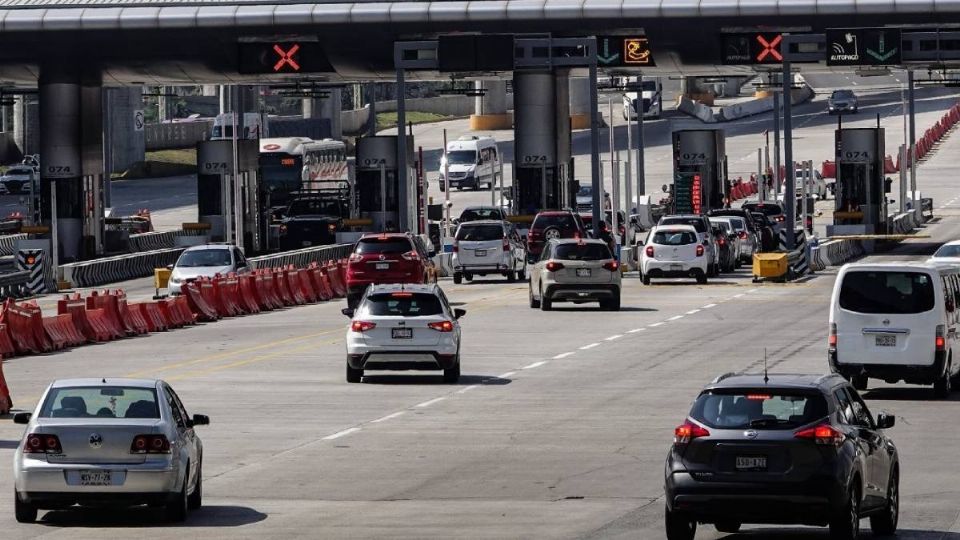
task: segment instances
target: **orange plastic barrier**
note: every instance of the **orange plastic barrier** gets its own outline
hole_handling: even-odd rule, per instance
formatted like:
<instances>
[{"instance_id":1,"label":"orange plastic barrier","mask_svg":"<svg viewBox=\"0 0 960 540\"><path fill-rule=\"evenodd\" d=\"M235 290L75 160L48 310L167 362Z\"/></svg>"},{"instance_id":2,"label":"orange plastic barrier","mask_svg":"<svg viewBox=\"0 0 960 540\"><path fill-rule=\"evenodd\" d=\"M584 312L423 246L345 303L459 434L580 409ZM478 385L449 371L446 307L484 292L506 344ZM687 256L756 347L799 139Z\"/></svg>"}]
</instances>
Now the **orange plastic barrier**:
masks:
<instances>
[{"instance_id":1,"label":"orange plastic barrier","mask_svg":"<svg viewBox=\"0 0 960 540\"><path fill-rule=\"evenodd\" d=\"M310 271L306 269L300 269L296 271L299 280L302 293L308 303L314 303L318 301L318 296L314 288L310 275Z\"/></svg>"},{"instance_id":2,"label":"orange plastic barrier","mask_svg":"<svg viewBox=\"0 0 960 540\"><path fill-rule=\"evenodd\" d=\"M95 341L103 342L114 339L115 335L108 320L108 316L104 309L95 309L86 309L86 317L93 331Z\"/></svg>"},{"instance_id":3,"label":"orange plastic barrier","mask_svg":"<svg viewBox=\"0 0 960 540\"><path fill-rule=\"evenodd\" d=\"M149 327L138 310L130 308L125 291L118 289L112 293L116 298L120 321L127 335L140 335L148 333Z\"/></svg>"},{"instance_id":4,"label":"orange plastic barrier","mask_svg":"<svg viewBox=\"0 0 960 540\"><path fill-rule=\"evenodd\" d=\"M238 275L239 295L241 305L246 313L257 313L261 312L261 304L258 298L256 287L256 276L249 274Z\"/></svg>"},{"instance_id":5,"label":"orange plastic barrier","mask_svg":"<svg viewBox=\"0 0 960 540\"><path fill-rule=\"evenodd\" d=\"M212 281L218 302L217 309L221 316L237 316L245 313L239 303L239 284L235 276L228 276L226 277L217 277Z\"/></svg>"},{"instance_id":6,"label":"orange plastic barrier","mask_svg":"<svg viewBox=\"0 0 960 540\"><path fill-rule=\"evenodd\" d=\"M325 276L322 268L316 263L312 263L308 269L308 272L319 300L324 301L330 300L333 296L329 283Z\"/></svg>"},{"instance_id":7,"label":"orange plastic barrier","mask_svg":"<svg viewBox=\"0 0 960 540\"><path fill-rule=\"evenodd\" d=\"M184 296L180 295L172 298L174 308L180 315L181 320L183 321L184 325L196 325L196 315L191 310L187 298Z\"/></svg>"},{"instance_id":8,"label":"orange plastic barrier","mask_svg":"<svg viewBox=\"0 0 960 540\"><path fill-rule=\"evenodd\" d=\"M264 269L260 274L261 279L257 286L262 287L262 294L261 299L265 300L271 309L278 309L283 307L284 303L280 298L277 286L277 281L272 271L268 269Z\"/></svg>"},{"instance_id":9,"label":"orange plastic barrier","mask_svg":"<svg viewBox=\"0 0 960 540\"><path fill-rule=\"evenodd\" d=\"M307 303L307 299L302 290L298 271L290 265L285 269L281 271L284 275L284 280L287 287L293 300L296 305L303 305Z\"/></svg>"},{"instance_id":10,"label":"orange plastic barrier","mask_svg":"<svg viewBox=\"0 0 960 540\"><path fill-rule=\"evenodd\" d=\"M194 282L183 284L182 290L185 295L190 308L198 320L207 321L216 321L219 317L215 308L208 303L201 293L199 285Z\"/></svg>"},{"instance_id":11,"label":"orange plastic barrier","mask_svg":"<svg viewBox=\"0 0 960 540\"><path fill-rule=\"evenodd\" d=\"M98 341L97 336L90 324L87 317L86 302L78 293L72 296L65 295L61 300L58 300L58 314L62 315L67 313L71 314L76 328L85 337L87 341Z\"/></svg>"},{"instance_id":12,"label":"orange plastic barrier","mask_svg":"<svg viewBox=\"0 0 960 540\"><path fill-rule=\"evenodd\" d=\"M185 323L182 319L180 313L176 310L174 302L170 299L163 299L156 302L157 308L167 323L169 328L174 329L183 327Z\"/></svg>"},{"instance_id":13,"label":"orange plastic barrier","mask_svg":"<svg viewBox=\"0 0 960 540\"><path fill-rule=\"evenodd\" d=\"M8 358L16 355L16 349L11 338L9 331L6 324L0 324L0 358ZM2 373L0 373L0 379L2 379Z\"/></svg>"},{"instance_id":14,"label":"orange plastic barrier","mask_svg":"<svg viewBox=\"0 0 960 540\"><path fill-rule=\"evenodd\" d=\"M341 298L346 297L347 292L345 283L347 282L341 277L338 265L335 261L329 261L326 268L326 274L330 282L335 298Z\"/></svg>"},{"instance_id":15,"label":"orange plastic barrier","mask_svg":"<svg viewBox=\"0 0 960 540\"><path fill-rule=\"evenodd\" d=\"M147 322L150 332L165 331L169 328L168 322L160 310L158 304L154 302L143 302L145 303L132 304L131 307L135 309L139 309Z\"/></svg>"},{"instance_id":16,"label":"orange plastic barrier","mask_svg":"<svg viewBox=\"0 0 960 540\"><path fill-rule=\"evenodd\" d=\"M199 289L201 295L206 302L217 314L217 318L224 316L219 306L220 303L217 297L216 290L211 280L207 278L203 278L195 282Z\"/></svg>"},{"instance_id":17,"label":"orange plastic barrier","mask_svg":"<svg viewBox=\"0 0 960 540\"><path fill-rule=\"evenodd\" d=\"M2 369L2 360L0 360L0 414L8 414L13 406L12 400L10 394Z\"/></svg>"},{"instance_id":18,"label":"orange plastic barrier","mask_svg":"<svg viewBox=\"0 0 960 540\"><path fill-rule=\"evenodd\" d=\"M65 314L42 318L42 323L46 333L53 344L55 349L78 346L85 343L86 339L74 325L72 314Z\"/></svg>"},{"instance_id":19,"label":"orange plastic barrier","mask_svg":"<svg viewBox=\"0 0 960 540\"><path fill-rule=\"evenodd\" d=\"M106 291L99 295L97 291L92 291L87 299L87 309L103 309L105 313L107 326L112 333L113 338L120 338L126 336L126 327L122 321L118 305L118 298Z\"/></svg>"},{"instance_id":20,"label":"orange plastic barrier","mask_svg":"<svg viewBox=\"0 0 960 540\"><path fill-rule=\"evenodd\" d=\"M290 289L285 271L281 269L274 269L273 273L275 286L279 297L285 306L290 306L295 305L296 301L293 296Z\"/></svg>"}]
</instances>

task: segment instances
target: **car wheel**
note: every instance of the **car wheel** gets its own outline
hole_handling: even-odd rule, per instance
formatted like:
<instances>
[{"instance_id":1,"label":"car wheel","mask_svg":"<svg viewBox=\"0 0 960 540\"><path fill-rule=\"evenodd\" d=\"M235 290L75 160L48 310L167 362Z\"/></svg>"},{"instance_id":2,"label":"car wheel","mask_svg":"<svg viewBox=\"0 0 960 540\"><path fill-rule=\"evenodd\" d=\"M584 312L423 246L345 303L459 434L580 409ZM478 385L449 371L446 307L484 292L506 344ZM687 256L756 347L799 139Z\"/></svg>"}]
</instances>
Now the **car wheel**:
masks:
<instances>
[{"instance_id":1,"label":"car wheel","mask_svg":"<svg viewBox=\"0 0 960 540\"><path fill-rule=\"evenodd\" d=\"M891 473L887 496L886 507L883 511L870 517L870 526L874 534L881 536L890 536L895 533L898 525L899 511L899 476L896 467Z\"/></svg>"},{"instance_id":2,"label":"car wheel","mask_svg":"<svg viewBox=\"0 0 960 540\"><path fill-rule=\"evenodd\" d=\"M854 486L849 493L847 502L842 509L830 522L829 526L830 536L832 540L856 540L859 536L859 526L860 522L859 507L859 488Z\"/></svg>"},{"instance_id":3,"label":"car wheel","mask_svg":"<svg viewBox=\"0 0 960 540\"><path fill-rule=\"evenodd\" d=\"M168 521L177 523L186 521L188 508L187 483L189 476L189 465L188 465L180 492L175 498L167 503L166 508L166 516Z\"/></svg>"},{"instance_id":4,"label":"car wheel","mask_svg":"<svg viewBox=\"0 0 960 540\"><path fill-rule=\"evenodd\" d=\"M201 508L202 504L202 463L198 468L195 489L188 497L188 510L197 510Z\"/></svg>"},{"instance_id":5,"label":"car wheel","mask_svg":"<svg viewBox=\"0 0 960 540\"><path fill-rule=\"evenodd\" d=\"M666 509L665 512L665 531L668 540L692 540L695 536L697 525L695 521L680 513Z\"/></svg>"},{"instance_id":6,"label":"car wheel","mask_svg":"<svg viewBox=\"0 0 960 540\"><path fill-rule=\"evenodd\" d=\"M461 284L463 280L463 276L462 274L458 272L454 272L453 276L453 280L454 284Z\"/></svg>"},{"instance_id":7,"label":"car wheel","mask_svg":"<svg viewBox=\"0 0 960 540\"><path fill-rule=\"evenodd\" d=\"M949 362L941 378L934 383L934 391L937 398L944 399L949 397L952 391L952 383L951 368Z\"/></svg>"},{"instance_id":8,"label":"car wheel","mask_svg":"<svg viewBox=\"0 0 960 540\"><path fill-rule=\"evenodd\" d=\"M619 311L621 302L619 296L606 300L600 300L600 308L606 311Z\"/></svg>"},{"instance_id":9,"label":"car wheel","mask_svg":"<svg viewBox=\"0 0 960 540\"><path fill-rule=\"evenodd\" d=\"M541 288L539 298L540 296L540 307L541 311L550 311L552 308L552 300L544 295Z\"/></svg>"},{"instance_id":10,"label":"car wheel","mask_svg":"<svg viewBox=\"0 0 960 540\"><path fill-rule=\"evenodd\" d=\"M355 369L350 367L349 362L346 366L346 381L349 383L357 383L361 382L363 375L364 370L360 369Z\"/></svg>"},{"instance_id":11,"label":"car wheel","mask_svg":"<svg viewBox=\"0 0 960 540\"><path fill-rule=\"evenodd\" d=\"M645 274L641 275L641 280L643 284L644 285L650 285L651 279L648 275Z\"/></svg>"},{"instance_id":12,"label":"car wheel","mask_svg":"<svg viewBox=\"0 0 960 540\"><path fill-rule=\"evenodd\" d=\"M17 522L24 523L32 523L36 521L38 512L36 507L28 503L22 502L16 492L14 492L15 512L15 517Z\"/></svg>"},{"instance_id":13,"label":"car wheel","mask_svg":"<svg viewBox=\"0 0 960 540\"><path fill-rule=\"evenodd\" d=\"M514 271L508 271L506 276L508 283L512 283L516 282L517 278L517 273Z\"/></svg>"},{"instance_id":14,"label":"car wheel","mask_svg":"<svg viewBox=\"0 0 960 540\"><path fill-rule=\"evenodd\" d=\"M444 370L443 375L443 382L449 384L457 383L459 380L461 372L460 365L459 356L458 356L456 364L454 367Z\"/></svg>"},{"instance_id":15,"label":"car wheel","mask_svg":"<svg viewBox=\"0 0 960 540\"><path fill-rule=\"evenodd\" d=\"M718 532L731 534L736 533L740 530L741 523L737 522L717 522L714 526Z\"/></svg>"},{"instance_id":16,"label":"car wheel","mask_svg":"<svg viewBox=\"0 0 960 540\"><path fill-rule=\"evenodd\" d=\"M532 283L529 287L529 304L530 308L535 309L540 308L541 304L540 300L536 299L534 296L532 288Z\"/></svg>"},{"instance_id":17,"label":"car wheel","mask_svg":"<svg viewBox=\"0 0 960 540\"><path fill-rule=\"evenodd\" d=\"M868 377L865 375L856 375L851 378L851 382L855 389L861 392L867 390L868 386Z\"/></svg>"},{"instance_id":18,"label":"car wheel","mask_svg":"<svg viewBox=\"0 0 960 540\"><path fill-rule=\"evenodd\" d=\"M463 276L466 281L471 282L473 282L472 281L474 277L473 275L465 272Z\"/></svg>"},{"instance_id":19,"label":"car wheel","mask_svg":"<svg viewBox=\"0 0 960 540\"><path fill-rule=\"evenodd\" d=\"M525 280L526 278L526 266L522 266L520 270L517 271L517 279L521 281Z\"/></svg>"},{"instance_id":20,"label":"car wheel","mask_svg":"<svg viewBox=\"0 0 960 540\"><path fill-rule=\"evenodd\" d=\"M708 279L707 275L703 272L698 272L696 276L696 280L698 284L706 284L708 280Z\"/></svg>"}]
</instances>

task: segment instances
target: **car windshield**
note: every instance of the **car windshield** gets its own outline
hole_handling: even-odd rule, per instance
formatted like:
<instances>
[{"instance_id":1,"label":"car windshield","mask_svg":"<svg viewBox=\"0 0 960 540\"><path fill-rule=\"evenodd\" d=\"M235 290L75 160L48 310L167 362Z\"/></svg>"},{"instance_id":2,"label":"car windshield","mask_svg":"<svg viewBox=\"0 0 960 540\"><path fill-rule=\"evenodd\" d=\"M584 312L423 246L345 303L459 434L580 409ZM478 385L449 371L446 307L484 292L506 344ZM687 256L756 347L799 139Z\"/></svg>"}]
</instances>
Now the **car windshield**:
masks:
<instances>
[{"instance_id":1,"label":"car windshield","mask_svg":"<svg viewBox=\"0 0 960 540\"><path fill-rule=\"evenodd\" d=\"M319 199L300 199L292 202L287 211L287 215L291 216L306 215L321 215L335 217L340 217L341 213L339 203L334 201Z\"/></svg>"},{"instance_id":2,"label":"car windshield","mask_svg":"<svg viewBox=\"0 0 960 540\"><path fill-rule=\"evenodd\" d=\"M836 99L837 98L849 98L854 97L854 93L850 90L835 90L832 94L832 98Z\"/></svg>"},{"instance_id":3,"label":"car windshield","mask_svg":"<svg viewBox=\"0 0 960 540\"><path fill-rule=\"evenodd\" d=\"M904 271L850 271L845 274L840 289L839 302L842 309L859 313L882 314L908 314L923 313L934 308L934 289L929 275L920 272Z\"/></svg>"},{"instance_id":4,"label":"car windshield","mask_svg":"<svg viewBox=\"0 0 960 540\"><path fill-rule=\"evenodd\" d=\"M229 249L200 249L198 250L190 250L184 252L176 263L176 267L186 268L189 267L222 267L231 265L231 258Z\"/></svg>"},{"instance_id":5,"label":"car windshield","mask_svg":"<svg viewBox=\"0 0 960 540\"><path fill-rule=\"evenodd\" d=\"M6 172L7 175L29 175L33 172L33 168L19 167L10 167Z\"/></svg>"},{"instance_id":6,"label":"car windshield","mask_svg":"<svg viewBox=\"0 0 960 540\"><path fill-rule=\"evenodd\" d=\"M155 388L113 386L88 386L86 387L65 387L52 389L41 407L39 415L45 418L135 418L156 419L160 418Z\"/></svg>"},{"instance_id":7,"label":"car windshield","mask_svg":"<svg viewBox=\"0 0 960 540\"><path fill-rule=\"evenodd\" d=\"M653 244L669 246L675 246L688 245L697 243L697 236L693 231L673 230L659 230L654 233L652 241Z\"/></svg>"},{"instance_id":8,"label":"car windshield","mask_svg":"<svg viewBox=\"0 0 960 540\"><path fill-rule=\"evenodd\" d=\"M692 407L689 417L709 427L719 429L791 429L809 424L827 416L827 403L820 393L800 393L792 391L764 388L752 390L715 390L700 395Z\"/></svg>"},{"instance_id":9,"label":"car windshield","mask_svg":"<svg viewBox=\"0 0 960 540\"><path fill-rule=\"evenodd\" d=\"M462 225L458 230L455 238L459 241L484 241L501 240L504 236L503 228L499 225L492 224L488 225Z\"/></svg>"},{"instance_id":10,"label":"car windshield","mask_svg":"<svg viewBox=\"0 0 960 540\"><path fill-rule=\"evenodd\" d=\"M567 232L577 230L577 226L575 221L571 215L567 214L561 215L538 215L533 223L532 228L539 230L545 230L549 228L557 228Z\"/></svg>"},{"instance_id":11,"label":"car windshield","mask_svg":"<svg viewBox=\"0 0 960 540\"><path fill-rule=\"evenodd\" d=\"M462 212L459 220L461 223L465 222L483 220L502 220L502 214L500 210L495 208L478 208L476 209L467 209Z\"/></svg>"},{"instance_id":12,"label":"car windshield","mask_svg":"<svg viewBox=\"0 0 960 540\"><path fill-rule=\"evenodd\" d=\"M940 248L935 252L933 256L938 258L943 257L960 257L960 243L955 245L945 245Z\"/></svg>"},{"instance_id":13,"label":"car windshield","mask_svg":"<svg viewBox=\"0 0 960 540\"><path fill-rule=\"evenodd\" d=\"M408 252L412 250L411 244L407 239L401 238L362 238L357 244L355 250L355 254L399 254Z\"/></svg>"},{"instance_id":14,"label":"car windshield","mask_svg":"<svg viewBox=\"0 0 960 540\"><path fill-rule=\"evenodd\" d=\"M612 259L612 256L607 246L603 244L593 243L566 243L555 246L552 259L576 261L596 261Z\"/></svg>"},{"instance_id":15,"label":"car windshield","mask_svg":"<svg viewBox=\"0 0 960 540\"><path fill-rule=\"evenodd\" d=\"M727 221L735 231L740 231L745 229L745 225L743 220L739 218L729 218Z\"/></svg>"},{"instance_id":16,"label":"car windshield","mask_svg":"<svg viewBox=\"0 0 960 540\"><path fill-rule=\"evenodd\" d=\"M450 165L465 164L476 164L476 151L472 150L455 150L447 153L447 161Z\"/></svg>"},{"instance_id":17,"label":"car windshield","mask_svg":"<svg viewBox=\"0 0 960 540\"><path fill-rule=\"evenodd\" d=\"M694 227L697 232L702 234L707 232L706 228L702 219L694 217L687 218L683 217L665 217L660 221L660 225L689 225Z\"/></svg>"},{"instance_id":18,"label":"car windshield","mask_svg":"<svg viewBox=\"0 0 960 540\"><path fill-rule=\"evenodd\" d=\"M579 187L577 194L578 197L588 197L592 196L592 185L583 185Z\"/></svg>"},{"instance_id":19,"label":"car windshield","mask_svg":"<svg viewBox=\"0 0 960 540\"><path fill-rule=\"evenodd\" d=\"M395 293L374 294L367 297L361 308L362 314L370 316L423 316L438 315L444 313L438 296L427 293L395 292Z\"/></svg>"}]
</instances>

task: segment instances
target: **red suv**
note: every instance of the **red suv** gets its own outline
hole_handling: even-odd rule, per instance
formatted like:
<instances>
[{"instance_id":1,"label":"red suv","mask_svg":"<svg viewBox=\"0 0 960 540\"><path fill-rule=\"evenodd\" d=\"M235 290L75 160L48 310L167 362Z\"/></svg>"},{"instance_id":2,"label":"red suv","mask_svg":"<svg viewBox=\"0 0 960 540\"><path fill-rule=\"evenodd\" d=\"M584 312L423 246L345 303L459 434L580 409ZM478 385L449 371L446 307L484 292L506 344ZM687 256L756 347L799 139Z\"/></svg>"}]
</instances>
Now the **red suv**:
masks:
<instances>
[{"instance_id":1,"label":"red suv","mask_svg":"<svg viewBox=\"0 0 960 540\"><path fill-rule=\"evenodd\" d=\"M418 284L435 283L437 279L437 270L431 258L434 254L428 251L420 238L408 233L382 233L378 234L365 234L360 238L348 260L347 272L348 306L353 307L358 303L368 285L377 284L412 283Z\"/></svg>"},{"instance_id":2,"label":"red suv","mask_svg":"<svg viewBox=\"0 0 960 540\"><path fill-rule=\"evenodd\" d=\"M527 234L527 254L529 263L535 263L539 258L547 241L552 239L569 238L587 238L584 224L580 216L572 211L542 211L536 215Z\"/></svg>"}]
</instances>

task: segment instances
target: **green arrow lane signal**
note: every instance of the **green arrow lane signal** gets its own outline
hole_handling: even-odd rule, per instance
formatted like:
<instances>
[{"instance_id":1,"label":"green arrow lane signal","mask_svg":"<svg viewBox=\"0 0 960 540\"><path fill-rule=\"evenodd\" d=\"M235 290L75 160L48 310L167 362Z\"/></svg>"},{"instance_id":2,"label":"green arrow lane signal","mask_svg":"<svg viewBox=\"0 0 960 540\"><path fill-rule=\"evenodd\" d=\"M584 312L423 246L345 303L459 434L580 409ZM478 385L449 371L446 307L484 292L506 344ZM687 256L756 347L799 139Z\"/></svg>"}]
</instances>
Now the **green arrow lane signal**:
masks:
<instances>
[{"instance_id":1,"label":"green arrow lane signal","mask_svg":"<svg viewBox=\"0 0 960 540\"><path fill-rule=\"evenodd\" d=\"M899 48L894 48L889 51L883 54L874 51L870 49L866 49L866 53L878 60L878 61L883 62L893 57L897 52Z\"/></svg>"},{"instance_id":2,"label":"green arrow lane signal","mask_svg":"<svg viewBox=\"0 0 960 540\"><path fill-rule=\"evenodd\" d=\"M611 64L617 61L620 55L619 53L610 54L610 38L603 38L603 55L598 55L597 58L600 63L607 64Z\"/></svg>"}]
</instances>

